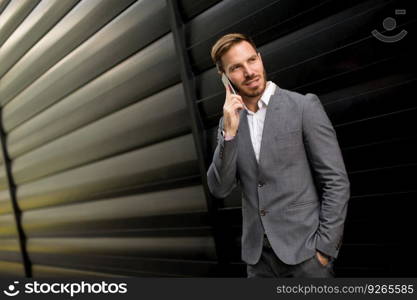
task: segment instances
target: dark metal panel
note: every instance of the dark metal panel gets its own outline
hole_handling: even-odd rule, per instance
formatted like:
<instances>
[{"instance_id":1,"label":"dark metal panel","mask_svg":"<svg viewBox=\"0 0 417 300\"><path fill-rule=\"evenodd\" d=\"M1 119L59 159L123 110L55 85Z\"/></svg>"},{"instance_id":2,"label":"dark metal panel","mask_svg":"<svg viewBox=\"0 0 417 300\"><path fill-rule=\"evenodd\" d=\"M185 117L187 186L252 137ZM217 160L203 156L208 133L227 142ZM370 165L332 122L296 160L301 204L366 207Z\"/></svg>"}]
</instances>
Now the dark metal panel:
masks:
<instances>
[{"instance_id":1,"label":"dark metal panel","mask_svg":"<svg viewBox=\"0 0 417 300\"><path fill-rule=\"evenodd\" d=\"M18 187L17 194L19 205L23 210L85 200L112 190L124 188L131 186L148 184L155 182L199 174L191 135L186 135L173 139L93 163L32 182Z\"/></svg>"},{"instance_id":2,"label":"dark metal panel","mask_svg":"<svg viewBox=\"0 0 417 300\"><path fill-rule=\"evenodd\" d=\"M336 262L336 269L339 277L347 276L351 276L355 277L367 274L371 270L383 266L387 266L387 264L381 264L381 259L390 255L394 252L399 252L404 253L405 249L401 245L412 235L415 227L413 215L414 213L414 200L416 196L416 192L403 193L378 194L361 197L354 197L350 200L344 240L344 245L341 250L340 257ZM221 216L229 221L229 225L225 230L229 231L230 236L235 236L235 241L229 240L228 245L232 261L240 262L240 240L241 232L240 228L241 220L241 208L237 207L221 210ZM401 274L411 274L410 269L404 265L398 265L394 261L391 267L396 267L396 273L391 272L391 275L399 276ZM365 251L361 254L361 258L358 262L350 251L352 245ZM378 258L375 260L375 253L368 251L370 247L374 247L378 246ZM406 251L412 253L412 249L416 250L414 245L408 245ZM415 264L415 260L410 260L410 265ZM380 273L374 276L382 276ZM388 269L386 275L389 276Z\"/></svg>"},{"instance_id":3,"label":"dark metal panel","mask_svg":"<svg viewBox=\"0 0 417 300\"><path fill-rule=\"evenodd\" d=\"M220 1L221 0L179 0L178 3L179 11L184 21L188 21L200 13L203 12Z\"/></svg>"},{"instance_id":4,"label":"dark metal panel","mask_svg":"<svg viewBox=\"0 0 417 300\"><path fill-rule=\"evenodd\" d=\"M160 91L179 81L178 67L171 35L167 35L113 68L96 79L10 132L8 136L8 148L9 154L13 158L54 139L133 103L144 98L156 94L140 104L134 105L137 109L165 101L173 101L167 106L180 110L185 105L182 96L182 86L178 85L161 92ZM144 137L153 132L144 133ZM184 126L189 126L184 121Z\"/></svg>"},{"instance_id":5,"label":"dark metal panel","mask_svg":"<svg viewBox=\"0 0 417 300\"><path fill-rule=\"evenodd\" d=\"M210 61L209 52L211 46L219 36L228 32L242 32L250 34L260 30L262 28L257 28L257 21L264 16L266 9L274 13L276 18L273 23L288 16L292 6L299 7L301 3L307 3L303 1L273 1L269 0L251 1L230 1L222 1L204 12L187 24L187 30L188 42L190 50L190 56L195 66L198 70L202 70L213 65ZM313 5L319 1L308 1L308 5ZM285 9L278 9L278 7L285 7ZM270 8L275 5L275 9Z\"/></svg>"},{"instance_id":6,"label":"dark metal panel","mask_svg":"<svg viewBox=\"0 0 417 300\"><path fill-rule=\"evenodd\" d=\"M413 39L404 39L399 43L383 44L371 35L371 30L381 28L381 22L399 7L406 9L408 14L397 18L397 32L402 30L415 31L417 20L410 6L401 7L402 1L368 1L343 11L327 11L328 16L321 15L319 19L297 28L277 25L284 35L270 36L270 40L261 32L254 32L255 41L261 41L260 51L267 69L269 78L282 87L304 93L310 92L318 94L335 126L352 184L352 202L345 231L346 239L336 266L338 276L398 276L415 274L416 261L410 259L409 266L380 263L392 253L402 253L407 257L414 257L415 248L405 244L411 234L411 228L415 228L415 220L408 212L412 212L416 189L415 176L417 163L415 158L416 148L415 120L417 113L417 108L411 96L416 77ZM216 131L224 100L223 88L214 67L200 74L197 83L200 110L204 119L211 153L215 150ZM230 237L228 244L231 260L237 263L240 259L240 237L241 233L240 196L238 190L222 202L225 208L219 214L226 219L228 226L224 229ZM209 67L209 51L211 44L206 44L207 53L197 56L198 67L205 69L204 56ZM361 214L362 220L351 221ZM213 6L210 13L216 10L220 5ZM204 17L203 13L192 21ZM243 32L250 31L242 27ZM356 261L358 254L362 258Z\"/></svg>"},{"instance_id":7,"label":"dark metal panel","mask_svg":"<svg viewBox=\"0 0 417 300\"><path fill-rule=\"evenodd\" d=\"M411 108L400 111L393 112L367 119L360 120L342 124L335 126L338 134L340 144L343 148L347 147L351 147L386 141L394 139L400 139L414 137L415 135L415 119L417 111L417 108Z\"/></svg>"},{"instance_id":8,"label":"dark metal panel","mask_svg":"<svg viewBox=\"0 0 417 300\"><path fill-rule=\"evenodd\" d=\"M303 28L313 23L337 12L347 8L360 1L322 1L318 0L312 1L295 1L287 0L273 1L269 0L253 1L240 1L230 0L228 1L223 1L207 10L189 22L187 27L190 55L194 68L200 72L213 66L209 54L210 49L215 40L225 33L234 32L241 32L249 34L254 40L258 47L264 44L279 38L298 29Z\"/></svg>"},{"instance_id":9,"label":"dark metal panel","mask_svg":"<svg viewBox=\"0 0 417 300\"><path fill-rule=\"evenodd\" d=\"M335 265L335 270L342 276L357 277L359 273L363 277L389 277L388 272L387 263L383 264L381 262L386 256L386 250L389 248L384 245L373 244L361 245L354 245L346 244L340 252L340 260L344 260L345 264L342 266Z\"/></svg>"},{"instance_id":10,"label":"dark metal panel","mask_svg":"<svg viewBox=\"0 0 417 300\"><path fill-rule=\"evenodd\" d=\"M403 66L404 73L400 73L389 75L382 74L374 79L334 91L320 96L326 110L333 124L337 125L360 120L365 119L384 114L411 108L416 106L415 102L409 96L415 88L417 76L409 65Z\"/></svg>"},{"instance_id":11,"label":"dark metal panel","mask_svg":"<svg viewBox=\"0 0 417 300\"><path fill-rule=\"evenodd\" d=\"M36 81L5 105L3 119L5 131L8 131L35 115L86 83L159 37L168 32L168 25L165 13L165 0L147 0L136 2L55 65L40 77ZM7 85L9 81L5 80L3 84Z\"/></svg>"},{"instance_id":12,"label":"dark metal panel","mask_svg":"<svg viewBox=\"0 0 417 300\"><path fill-rule=\"evenodd\" d=\"M376 194L363 197L354 197L350 200L348 216L345 233L345 246L341 254L343 260L339 265L339 270L340 276L345 276L346 270L356 271L355 277L373 267L384 268L385 275L381 273L377 275L378 277L385 276L404 277L411 276L417 266L417 260L413 258L417 250L415 243L408 243L409 237L414 235L415 227L415 206L414 204L417 193L416 191L408 193ZM367 251L367 248L371 248L378 245L378 257L388 257L394 253L401 253L402 256L409 258L407 264L399 264L394 260L390 260L383 264L374 258L375 253ZM362 248L365 249L359 260L355 262L353 248L358 250Z\"/></svg>"},{"instance_id":13,"label":"dark metal panel","mask_svg":"<svg viewBox=\"0 0 417 300\"><path fill-rule=\"evenodd\" d=\"M363 4L320 21L267 44L261 47L262 56L268 72L268 77L284 88L297 89L303 93L314 91L317 95L335 88L338 86L325 84L327 91L315 87L308 83L325 79L338 73L342 74L361 68L365 65L386 57L392 56L392 49L371 36L370 32L382 13L386 11L388 5L384 2L369 1ZM201 74L200 83L200 98L202 98L202 111L207 114L208 122L213 123L212 118L217 119L224 101L223 90L216 71L212 69ZM400 53L404 50L412 53L410 41L399 45L395 53ZM348 64L345 59L353 59ZM355 53L356 58L349 53Z\"/></svg>"},{"instance_id":14,"label":"dark metal panel","mask_svg":"<svg viewBox=\"0 0 417 300\"><path fill-rule=\"evenodd\" d=\"M63 1L45 0L40 2L8 39L0 48L0 78L4 75L7 70L17 62L24 54L29 49L48 31L80 0L69 0Z\"/></svg>"},{"instance_id":15,"label":"dark metal panel","mask_svg":"<svg viewBox=\"0 0 417 300\"><path fill-rule=\"evenodd\" d=\"M387 168L365 170L365 171L352 172L349 174L352 184L351 192L352 196L359 196L379 194L386 194L400 192L411 192L416 191L415 174L417 170L417 165L413 164L403 166L394 166Z\"/></svg>"},{"instance_id":16,"label":"dark metal panel","mask_svg":"<svg viewBox=\"0 0 417 300\"><path fill-rule=\"evenodd\" d=\"M371 143L355 147L347 148L343 151L344 160L346 164L351 172L390 167L398 165L402 165L417 164L417 136L403 139L397 138L378 143ZM401 155L386 155L392 152L392 154L396 153L401 148ZM384 152L380 150L384 148Z\"/></svg>"},{"instance_id":17,"label":"dark metal panel","mask_svg":"<svg viewBox=\"0 0 417 300\"><path fill-rule=\"evenodd\" d=\"M417 191L412 191L410 192L399 192L382 195L382 194L359 196L353 196L350 201L349 219L349 222L354 222L378 220L386 219L385 221L395 216L401 216L401 219L398 219L398 225L402 226L402 222L414 222L414 211L412 208L414 201L417 195ZM408 231L415 231L415 227L411 226L401 231L397 231L395 238L400 238L402 234L407 234ZM352 239L348 242L354 243L354 231L348 235ZM395 227L397 225L392 222L387 222L385 223L393 225L392 231L396 230ZM378 207L378 212L375 211L375 207ZM398 203L401 205L393 205Z\"/></svg>"},{"instance_id":18,"label":"dark metal panel","mask_svg":"<svg viewBox=\"0 0 417 300\"><path fill-rule=\"evenodd\" d=\"M382 45L376 38L369 36L359 41L345 46L335 48L315 57L308 58L302 63L296 64L280 70L271 75L270 79L280 83L290 89L303 93L313 90L318 94L326 93L375 78L376 74L388 76L394 74L398 71L406 73L409 68L405 66L409 63L413 64L412 58L416 47L408 40L390 47L386 44Z\"/></svg>"},{"instance_id":19,"label":"dark metal panel","mask_svg":"<svg viewBox=\"0 0 417 300\"><path fill-rule=\"evenodd\" d=\"M2 84L0 85L1 103L3 106L62 58L69 53L103 26L112 19L134 1L132 0L121 0L117 1L109 0L84 0L77 5L36 44L2 77Z\"/></svg>"},{"instance_id":20,"label":"dark metal panel","mask_svg":"<svg viewBox=\"0 0 417 300\"><path fill-rule=\"evenodd\" d=\"M121 110L48 143L15 159L13 163L12 171L16 182L20 184L92 162L156 143L189 132L189 122L187 122L187 113L180 85L177 85ZM165 126L168 121L169 127Z\"/></svg>"},{"instance_id":21,"label":"dark metal panel","mask_svg":"<svg viewBox=\"0 0 417 300\"><path fill-rule=\"evenodd\" d=\"M19 1L12 1L6 6L4 10L1 14L0 23L0 47L5 42L12 33L19 25L30 12L39 2L41 0L21 0Z\"/></svg>"}]
</instances>

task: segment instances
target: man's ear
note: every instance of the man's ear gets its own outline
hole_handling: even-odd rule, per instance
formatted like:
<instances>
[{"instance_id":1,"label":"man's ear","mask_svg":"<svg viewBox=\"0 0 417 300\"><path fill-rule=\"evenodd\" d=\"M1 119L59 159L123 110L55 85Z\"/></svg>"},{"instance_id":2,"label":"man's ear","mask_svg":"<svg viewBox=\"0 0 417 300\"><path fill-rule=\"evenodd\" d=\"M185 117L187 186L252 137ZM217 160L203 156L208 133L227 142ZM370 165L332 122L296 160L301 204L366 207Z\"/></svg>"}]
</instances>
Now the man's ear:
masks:
<instances>
[{"instance_id":1,"label":"man's ear","mask_svg":"<svg viewBox=\"0 0 417 300\"><path fill-rule=\"evenodd\" d=\"M216 68L219 75L222 75L223 71L221 67L217 62L216 64Z\"/></svg>"},{"instance_id":2,"label":"man's ear","mask_svg":"<svg viewBox=\"0 0 417 300\"><path fill-rule=\"evenodd\" d=\"M260 52L258 50L257 54L259 57L262 64L263 66L263 60Z\"/></svg>"}]
</instances>

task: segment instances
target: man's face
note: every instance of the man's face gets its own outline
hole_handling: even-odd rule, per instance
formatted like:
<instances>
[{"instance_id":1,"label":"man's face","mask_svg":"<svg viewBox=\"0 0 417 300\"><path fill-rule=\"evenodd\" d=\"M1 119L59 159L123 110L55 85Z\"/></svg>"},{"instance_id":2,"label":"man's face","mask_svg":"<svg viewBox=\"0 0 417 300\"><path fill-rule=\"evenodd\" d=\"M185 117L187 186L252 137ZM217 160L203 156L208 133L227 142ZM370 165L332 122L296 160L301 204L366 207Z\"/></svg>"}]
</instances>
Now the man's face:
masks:
<instances>
[{"instance_id":1,"label":"man's face","mask_svg":"<svg viewBox=\"0 0 417 300\"><path fill-rule=\"evenodd\" d=\"M223 68L227 76L239 91L239 93L242 97L251 98L261 96L265 89L266 85L266 75L260 54L259 55L249 42L243 41L231 47L221 58Z\"/></svg>"}]
</instances>

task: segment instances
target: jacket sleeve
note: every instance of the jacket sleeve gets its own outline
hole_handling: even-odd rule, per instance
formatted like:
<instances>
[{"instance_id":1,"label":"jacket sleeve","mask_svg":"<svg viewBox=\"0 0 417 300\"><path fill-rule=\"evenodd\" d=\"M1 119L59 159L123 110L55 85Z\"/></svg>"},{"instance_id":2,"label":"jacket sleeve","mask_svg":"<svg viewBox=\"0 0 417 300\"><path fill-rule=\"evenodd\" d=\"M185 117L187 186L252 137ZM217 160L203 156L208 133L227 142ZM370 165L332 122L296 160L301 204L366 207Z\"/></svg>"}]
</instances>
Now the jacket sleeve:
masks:
<instances>
[{"instance_id":1,"label":"jacket sleeve","mask_svg":"<svg viewBox=\"0 0 417 300\"><path fill-rule=\"evenodd\" d=\"M348 202L350 195L350 185L335 131L317 96L312 94L306 94L307 98L303 108L303 136L307 154L318 189L321 202L321 207L316 249L323 253L335 258L337 257L342 240L344 227L347 211Z\"/></svg>"},{"instance_id":2,"label":"jacket sleeve","mask_svg":"<svg viewBox=\"0 0 417 300\"><path fill-rule=\"evenodd\" d=\"M223 116L220 120L217 135L217 145L214 153L212 162L208 170L207 175L208 186L211 193L217 198L226 198L232 191L236 185L237 163L237 154L238 152L237 145L238 133L232 140L226 141L225 140L222 133L223 129Z\"/></svg>"}]
</instances>

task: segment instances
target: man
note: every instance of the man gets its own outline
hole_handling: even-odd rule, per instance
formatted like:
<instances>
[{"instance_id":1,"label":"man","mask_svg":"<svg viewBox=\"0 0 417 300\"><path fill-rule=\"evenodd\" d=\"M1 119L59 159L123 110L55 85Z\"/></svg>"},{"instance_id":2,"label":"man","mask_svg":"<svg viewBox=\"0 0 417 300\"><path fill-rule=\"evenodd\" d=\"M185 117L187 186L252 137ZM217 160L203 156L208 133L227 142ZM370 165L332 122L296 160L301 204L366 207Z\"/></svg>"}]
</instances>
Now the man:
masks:
<instances>
[{"instance_id":1,"label":"man","mask_svg":"<svg viewBox=\"0 0 417 300\"><path fill-rule=\"evenodd\" d=\"M218 130L218 143L208 173L208 185L211 192L216 198L226 198L238 182L242 188L242 258L247 264L248 277L333 277L333 263L338 254L341 243L349 196L349 182L335 132L317 96L311 94L303 95L283 89L266 79L266 74L260 54L249 37L241 34L229 34L220 38L212 48L211 54L220 74L225 74L231 82L238 94L233 94L231 88L226 85L226 97Z\"/></svg>"}]
</instances>

